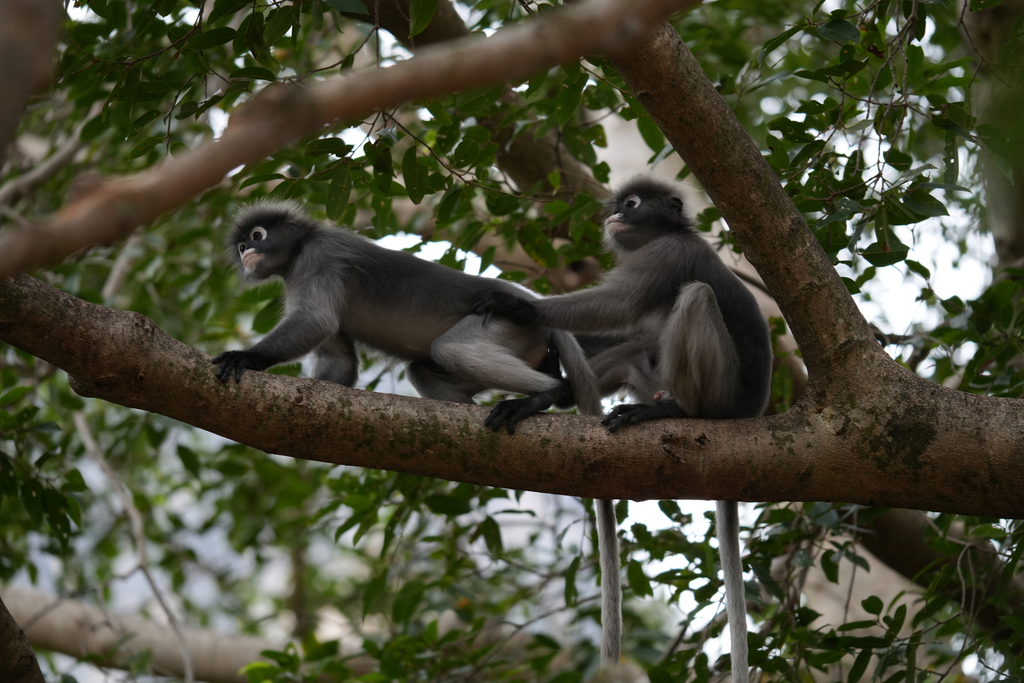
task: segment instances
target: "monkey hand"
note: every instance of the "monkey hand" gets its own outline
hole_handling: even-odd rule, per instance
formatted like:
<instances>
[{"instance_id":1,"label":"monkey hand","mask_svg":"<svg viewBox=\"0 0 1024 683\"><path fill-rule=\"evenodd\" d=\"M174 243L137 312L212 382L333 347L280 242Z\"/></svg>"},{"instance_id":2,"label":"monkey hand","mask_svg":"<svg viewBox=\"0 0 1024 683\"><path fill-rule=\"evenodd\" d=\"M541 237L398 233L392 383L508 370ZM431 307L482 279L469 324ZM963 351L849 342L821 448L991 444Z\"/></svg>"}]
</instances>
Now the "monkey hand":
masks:
<instances>
[{"instance_id":1,"label":"monkey hand","mask_svg":"<svg viewBox=\"0 0 1024 683\"><path fill-rule=\"evenodd\" d=\"M682 409L675 401L661 400L653 404L623 404L616 406L600 423L608 427L609 432L615 432L621 427L628 425L639 424L651 420L671 418L680 418L686 416Z\"/></svg>"},{"instance_id":2,"label":"monkey hand","mask_svg":"<svg viewBox=\"0 0 1024 683\"><path fill-rule=\"evenodd\" d=\"M494 313L507 318L516 324L527 325L535 323L539 317L539 313L534 305L529 300L506 291L494 289L480 293L473 298L470 304L470 309L473 314L485 314Z\"/></svg>"},{"instance_id":3,"label":"monkey hand","mask_svg":"<svg viewBox=\"0 0 1024 683\"><path fill-rule=\"evenodd\" d=\"M249 369L261 371L272 365L261 353L249 351L226 351L213 358L211 362L218 366L216 373L218 379L222 382L226 382L233 373L237 384L241 380L242 370Z\"/></svg>"}]
</instances>

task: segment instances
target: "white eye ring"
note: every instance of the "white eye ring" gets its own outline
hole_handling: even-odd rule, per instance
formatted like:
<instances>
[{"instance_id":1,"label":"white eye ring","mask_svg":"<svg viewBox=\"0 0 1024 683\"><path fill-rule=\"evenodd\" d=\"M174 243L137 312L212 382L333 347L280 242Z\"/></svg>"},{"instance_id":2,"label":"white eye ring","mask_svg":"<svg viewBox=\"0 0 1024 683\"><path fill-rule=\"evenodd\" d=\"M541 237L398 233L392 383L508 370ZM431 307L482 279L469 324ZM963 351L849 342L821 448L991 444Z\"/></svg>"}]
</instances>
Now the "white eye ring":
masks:
<instances>
[{"instance_id":1,"label":"white eye ring","mask_svg":"<svg viewBox=\"0 0 1024 683\"><path fill-rule=\"evenodd\" d=\"M267 231L262 227L257 226L251 231L250 236L250 241L256 241L265 240L267 236Z\"/></svg>"},{"instance_id":2,"label":"white eye ring","mask_svg":"<svg viewBox=\"0 0 1024 683\"><path fill-rule=\"evenodd\" d=\"M623 203L626 208L634 209L640 206L641 202L640 198L635 195L629 195L624 201Z\"/></svg>"}]
</instances>

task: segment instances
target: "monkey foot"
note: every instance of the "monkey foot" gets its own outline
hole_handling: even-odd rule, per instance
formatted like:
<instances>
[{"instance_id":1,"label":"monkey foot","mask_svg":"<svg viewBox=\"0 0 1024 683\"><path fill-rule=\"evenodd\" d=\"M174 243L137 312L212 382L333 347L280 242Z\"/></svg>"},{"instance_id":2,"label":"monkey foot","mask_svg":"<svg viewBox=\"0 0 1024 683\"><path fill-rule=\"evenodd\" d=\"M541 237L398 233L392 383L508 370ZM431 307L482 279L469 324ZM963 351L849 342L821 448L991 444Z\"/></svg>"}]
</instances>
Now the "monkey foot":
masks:
<instances>
[{"instance_id":1,"label":"monkey foot","mask_svg":"<svg viewBox=\"0 0 1024 683\"><path fill-rule=\"evenodd\" d=\"M507 423L507 432L514 435L515 427L521 420L544 411L554 403L556 390L549 390L525 398L504 400L496 404L486 419L484 424L496 432L500 430L502 426Z\"/></svg>"},{"instance_id":2,"label":"monkey foot","mask_svg":"<svg viewBox=\"0 0 1024 683\"><path fill-rule=\"evenodd\" d=\"M625 404L617 406L602 420L602 424L607 426L611 433L626 425L639 424L650 420L685 417L683 410L676 402L663 400L653 404Z\"/></svg>"}]
</instances>

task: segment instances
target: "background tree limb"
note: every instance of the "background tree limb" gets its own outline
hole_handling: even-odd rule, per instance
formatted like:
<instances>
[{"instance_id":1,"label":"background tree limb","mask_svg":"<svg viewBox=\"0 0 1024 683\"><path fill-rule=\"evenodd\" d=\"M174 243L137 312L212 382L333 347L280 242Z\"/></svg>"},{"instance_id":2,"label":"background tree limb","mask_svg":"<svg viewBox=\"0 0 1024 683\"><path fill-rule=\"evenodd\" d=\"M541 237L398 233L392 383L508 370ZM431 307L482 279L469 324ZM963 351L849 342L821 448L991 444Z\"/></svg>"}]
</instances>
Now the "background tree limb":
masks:
<instances>
[{"instance_id":1,"label":"background tree limb","mask_svg":"<svg viewBox=\"0 0 1024 683\"><path fill-rule=\"evenodd\" d=\"M236 112L222 138L130 178L104 183L77 201L63 208L50 223L17 230L0 238L0 279L35 266L53 264L80 250L98 244L108 244L217 183L235 167L260 160L287 143L318 130L327 122L353 119L417 99L487 83L523 79L542 69L588 53L621 49L652 25L696 0L648 0L627 5L610 0L598 0L505 29L486 39L471 37L419 52L415 57L384 69L369 69L304 88L269 88Z\"/></svg>"}]
</instances>

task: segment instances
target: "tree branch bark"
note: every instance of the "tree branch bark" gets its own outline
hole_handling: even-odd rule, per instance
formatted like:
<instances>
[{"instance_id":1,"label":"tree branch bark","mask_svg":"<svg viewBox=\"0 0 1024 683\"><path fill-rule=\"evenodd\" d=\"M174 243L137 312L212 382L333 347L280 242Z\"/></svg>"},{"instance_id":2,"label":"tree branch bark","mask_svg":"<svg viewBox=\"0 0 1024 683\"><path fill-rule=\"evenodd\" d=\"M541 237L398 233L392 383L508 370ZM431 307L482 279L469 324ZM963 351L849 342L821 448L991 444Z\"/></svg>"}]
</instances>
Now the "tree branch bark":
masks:
<instances>
[{"instance_id":1,"label":"tree branch bark","mask_svg":"<svg viewBox=\"0 0 1024 683\"><path fill-rule=\"evenodd\" d=\"M221 181L229 171L240 165L259 161L290 141L315 132L330 121L359 119L374 111L394 107L410 101L492 82L523 79L543 69L595 51L622 50L656 22L697 0L649 0L625 4L614 0L597 1L547 14L544 18L504 29L487 39L470 37L418 52L414 57L383 69L372 68L307 87L269 87L251 102L237 110L222 138L127 179L106 182L58 213L52 222L7 233L0 241L0 279L35 266L53 264L82 249L99 244L108 244Z\"/></svg>"},{"instance_id":2,"label":"tree branch bark","mask_svg":"<svg viewBox=\"0 0 1024 683\"><path fill-rule=\"evenodd\" d=\"M399 471L476 484L595 498L839 501L1004 517L1024 517L1024 469L1019 466L1024 443L1024 403L957 393L924 381L911 385L883 375L871 379L901 410L897 415L868 405L842 411L805 402L783 414L759 419L661 421L611 434L592 418L568 415L539 416L520 425L515 436L496 434L482 426L488 408L367 392L323 382L246 371L240 384L218 382L208 356L169 337L142 315L92 305L23 275L0 284L0 338L67 371L77 393L165 415L265 451L310 460Z\"/></svg>"},{"instance_id":3,"label":"tree branch bark","mask_svg":"<svg viewBox=\"0 0 1024 683\"><path fill-rule=\"evenodd\" d=\"M131 616L111 615L99 608L79 601L63 599L23 587L8 587L3 588L3 595L14 619L23 625L25 634L32 645L82 659L93 656L98 665L127 668L126 662L145 650L150 652L153 671L178 678L183 675L181 654L175 634L169 627ZM194 667L195 678L210 683L247 683L248 678L238 671L248 663L261 660L261 651L268 649L280 649L281 645L251 636L222 636L206 630L184 629L184 636ZM374 670L371 660L364 656L349 660L348 664L356 677ZM43 681L41 673L37 683ZM2 677L3 681L15 680Z\"/></svg>"},{"instance_id":4,"label":"tree branch bark","mask_svg":"<svg viewBox=\"0 0 1024 683\"><path fill-rule=\"evenodd\" d=\"M4 603L0 600L0 680L10 683L44 683L45 681L34 653L25 634Z\"/></svg>"}]
</instances>

